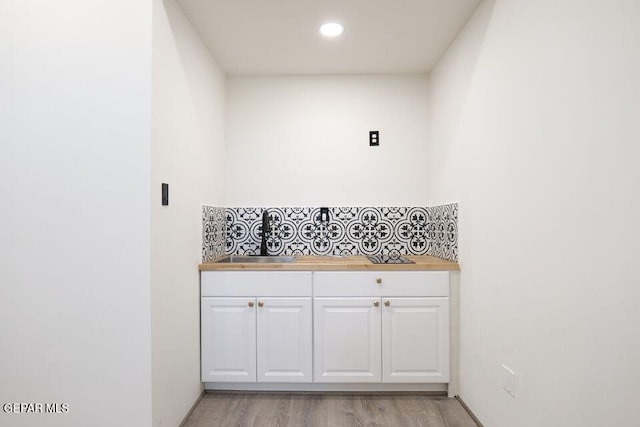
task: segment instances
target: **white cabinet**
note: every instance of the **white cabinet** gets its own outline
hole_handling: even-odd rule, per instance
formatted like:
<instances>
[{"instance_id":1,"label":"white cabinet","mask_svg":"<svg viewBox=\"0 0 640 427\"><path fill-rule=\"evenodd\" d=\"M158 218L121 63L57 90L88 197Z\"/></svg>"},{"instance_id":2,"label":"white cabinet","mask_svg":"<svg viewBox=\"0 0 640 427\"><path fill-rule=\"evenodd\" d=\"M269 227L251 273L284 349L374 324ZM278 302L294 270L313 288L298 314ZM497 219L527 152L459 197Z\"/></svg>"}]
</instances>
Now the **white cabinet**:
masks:
<instances>
[{"instance_id":1,"label":"white cabinet","mask_svg":"<svg viewBox=\"0 0 640 427\"><path fill-rule=\"evenodd\" d=\"M381 382L381 341L380 300L376 298L314 298L314 382Z\"/></svg>"},{"instance_id":2,"label":"white cabinet","mask_svg":"<svg viewBox=\"0 0 640 427\"><path fill-rule=\"evenodd\" d=\"M384 382L403 383L429 383L438 382L443 383L449 381L449 302L448 298L383 298L382 319L382 377Z\"/></svg>"},{"instance_id":3,"label":"white cabinet","mask_svg":"<svg viewBox=\"0 0 640 427\"><path fill-rule=\"evenodd\" d=\"M328 272L218 271L202 273L201 345L202 349L202 380L213 388L258 389L266 390L297 389L312 390L358 388L369 390L398 389L429 386L438 390L450 382L449 272L406 271Z\"/></svg>"},{"instance_id":4,"label":"white cabinet","mask_svg":"<svg viewBox=\"0 0 640 427\"><path fill-rule=\"evenodd\" d=\"M311 298L258 298L257 317L257 382L310 382L312 378L312 307Z\"/></svg>"},{"instance_id":5,"label":"white cabinet","mask_svg":"<svg viewBox=\"0 0 640 427\"><path fill-rule=\"evenodd\" d=\"M449 382L449 292L447 272L319 272L314 274L314 381L323 382L445 383Z\"/></svg>"},{"instance_id":6,"label":"white cabinet","mask_svg":"<svg viewBox=\"0 0 640 427\"><path fill-rule=\"evenodd\" d=\"M232 382L256 382L256 316L254 299L246 298L221 298L203 297L201 302L202 364L202 380L213 382L217 381Z\"/></svg>"},{"instance_id":7,"label":"white cabinet","mask_svg":"<svg viewBox=\"0 0 640 427\"><path fill-rule=\"evenodd\" d=\"M202 274L201 323L201 351L202 378L203 382L312 382L312 325L311 272L208 272Z\"/></svg>"}]
</instances>

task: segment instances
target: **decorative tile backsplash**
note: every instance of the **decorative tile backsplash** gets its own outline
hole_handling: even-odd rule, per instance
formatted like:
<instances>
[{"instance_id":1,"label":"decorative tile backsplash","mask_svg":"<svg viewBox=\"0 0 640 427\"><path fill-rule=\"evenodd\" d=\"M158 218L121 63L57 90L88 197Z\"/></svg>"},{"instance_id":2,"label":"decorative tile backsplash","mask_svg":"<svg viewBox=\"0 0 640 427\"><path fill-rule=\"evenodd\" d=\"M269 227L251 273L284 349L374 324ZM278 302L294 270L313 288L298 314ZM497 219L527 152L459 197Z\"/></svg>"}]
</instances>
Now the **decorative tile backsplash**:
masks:
<instances>
[{"instance_id":1,"label":"decorative tile backsplash","mask_svg":"<svg viewBox=\"0 0 640 427\"><path fill-rule=\"evenodd\" d=\"M267 208L269 217L269 227L267 231L267 246L269 255L363 255L384 254L392 256L407 255L432 255L451 260L457 260L457 222L458 210L457 203L433 207L341 207L329 208L329 219L325 222L319 220L320 208L292 207ZM209 260L225 253L232 254L252 255L259 254L262 231L262 214L265 208L216 208L203 206L203 261Z\"/></svg>"},{"instance_id":2,"label":"decorative tile backsplash","mask_svg":"<svg viewBox=\"0 0 640 427\"><path fill-rule=\"evenodd\" d=\"M458 204L452 204L442 205L428 208L429 216L427 239L430 243L430 248L428 254L452 261L457 261L458 257Z\"/></svg>"},{"instance_id":3,"label":"decorative tile backsplash","mask_svg":"<svg viewBox=\"0 0 640 427\"><path fill-rule=\"evenodd\" d=\"M226 227L225 208L208 206L202 206L202 262L206 262L221 256L225 254L226 236Z\"/></svg>"}]
</instances>

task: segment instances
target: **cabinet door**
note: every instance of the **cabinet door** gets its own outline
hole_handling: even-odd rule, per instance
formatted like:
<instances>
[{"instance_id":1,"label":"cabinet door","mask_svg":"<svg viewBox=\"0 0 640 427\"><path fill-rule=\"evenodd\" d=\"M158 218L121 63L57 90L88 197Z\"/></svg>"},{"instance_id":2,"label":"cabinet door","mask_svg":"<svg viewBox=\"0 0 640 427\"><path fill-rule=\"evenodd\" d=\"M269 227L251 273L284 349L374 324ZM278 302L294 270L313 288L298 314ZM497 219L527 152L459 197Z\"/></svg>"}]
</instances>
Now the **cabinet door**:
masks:
<instances>
[{"instance_id":1,"label":"cabinet door","mask_svg":"<svg viewBox=\"0 0 640 427\"><path fill-rule=\"evenodd\" d=\"M257 319L257 381L262 382L312 382L312 307L311 298L258 298Z\"/></svg>"},{"instance_id":2,"label":"cabinet door","mask_svg":"<svg viewBox=\"0 0 640 427\"><path fill-rule=\"evenodd\" d=\"M202 380L206 382L256 382L256 321L255 298L240 298L222 297L224 298L204 297L201 302L201 336L202 358Z\"/></svg>"},{"instance_id":3,"label":"cabinet door","mask_svg":"<svg viewBox=\"0 0 640 427\"><path fill-rule=\"evenodd\" d=\"M383 304L382 314L383 342L383 381L393 383L407 383L411 382L428 383L445 383L449 381L449 298L382 298Z\"/></svg>"},{"instance_id":4,"label":"cabinet door","mask_svg":"<svg viewBox=\"0 0 640 427\"><path fill-rule=\"evenodd\" d=\"M380 298L314 298L314 381L328 383L353 382L358 383L381 382L381 329Z\"/></svg>"}]
</instances>

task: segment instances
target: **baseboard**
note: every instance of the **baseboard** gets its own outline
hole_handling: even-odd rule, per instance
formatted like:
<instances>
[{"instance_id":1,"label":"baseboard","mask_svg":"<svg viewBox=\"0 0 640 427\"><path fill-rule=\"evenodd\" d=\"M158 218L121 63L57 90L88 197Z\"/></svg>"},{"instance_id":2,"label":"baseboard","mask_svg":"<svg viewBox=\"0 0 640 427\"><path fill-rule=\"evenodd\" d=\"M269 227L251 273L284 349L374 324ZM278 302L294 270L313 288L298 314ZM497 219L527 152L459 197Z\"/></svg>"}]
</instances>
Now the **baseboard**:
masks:
<instances>
[{"instance_id":1,"label":"baseboard","mask_svg":"<svg viewBox=\"0 0 640 427\"><path fill-rule=\"evenodd\" d=\"M313 392L317 393L324 392L378 392L382 393L397 392L419 393L430 392L442 394L447 392L447 384L426 384L422 383L414 384L410 383L402 384L360 383L239 383L205 382L205 389L208 391L223 391L264 392L268 391L285 393L290 392Z\"/></svg>"},{"instance_id":2,"label":"baseboard","mask_svg":"<svg viewBox=\"0 0 640 427\"><path fill-rule=\"evenodd\" d=\"M483 425L473 412L466 404L460 396L456 396L455 398L459 401L461 405L473 420L476 423L478 427L484 427Z\"/></svg>"},{"instance_id":3,"label":"baseboard","mask_svg":"<svg viewBox=\"0 0 640 427\"><path fill-rule=\"evenodd\" d=\"M193 412L204 396L206 392L207 391L203 389L191 408L185 416L182 421L179 425L179 427L183 427L186 423Z\"/></svg>"},{"instance_id":4,"label":"baseboard","mask_svg":"<svg viewBox=\"0 0 640 427\"><path fill-rule=\"evenodd\" d=\"M343 396L417 396L415 395L434 397L447 397L447 393L443 391L357 391L326 391L322 390L316 391L292 391L270 390L217 390L209 389L204 392L211 395L221 394L226 395L285 395L320 395Z\"/></svg>"}]
</instances>

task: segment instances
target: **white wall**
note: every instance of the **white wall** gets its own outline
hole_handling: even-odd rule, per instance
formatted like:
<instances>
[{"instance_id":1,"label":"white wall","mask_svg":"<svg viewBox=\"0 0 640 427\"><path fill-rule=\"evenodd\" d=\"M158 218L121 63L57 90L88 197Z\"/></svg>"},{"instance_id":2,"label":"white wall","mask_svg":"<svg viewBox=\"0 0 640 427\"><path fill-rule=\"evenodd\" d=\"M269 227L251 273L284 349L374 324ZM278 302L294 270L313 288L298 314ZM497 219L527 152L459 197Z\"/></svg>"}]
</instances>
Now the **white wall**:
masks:
<instances>
[{"instance_id":1,"label":"white wall","mask_svg":"<svg viewBox=\"0 0 640 427\"><path fill-rule=\"evenodd\" d=\"M431 115L429 178L431 202L460 201L461 323L461 396L485 425L491 427L636 425L640 351L640 270L638 244L640 236L640 167L640 123L636 115L640 108L640 4L636 1L573 1L485 0L465 29L431 74ZM501 390L501 363L517 372L516 400Z\"/></svg>"},{"instance_id":2,"label":"white wall","mask_svg":"<svg viewBox=\"0 0 640 427\"><path fill-rule=\"evenodd\" d=\"M153 108L152 131L152 309L153 347L153 426L178 426L198 397L202 388L200 380L199 277L197 266L201 258L201 204L223 206L224 156L224 76L174 0L153 0ZM170 206L161 206L161 186L163 182L169 183Z\"/></svg>"},{"instance_id":3,"label":"white wall","mask_svg":"<svg viewBox=\"0 0 640 427\"><path fill-rule=\"evenodd\" d=\"M426 158L428 94L426 76L315 76L305 77L288 76L284 77L236 77L227 79L227 120L228 184L227 201L229 206L382 206L425 205L427 192L412 184L427 181ZM368 147L369 130L380 130L381 146Z\"/></svg>"},{"instance_id":4,"label":"white wall","mask_svg":"<svg viewBox=\"0 0 640 427\"><path fill-rule=\"evenodd\" d=\"M0 2L0 204L0 403L69 403L68 414L8 414L0 410L0 425L23 426L145 426L151 424L150 243L150 142L151 2L121 0L48 2L20 0L7 0Z\"/></svg>"}]
</instances>

